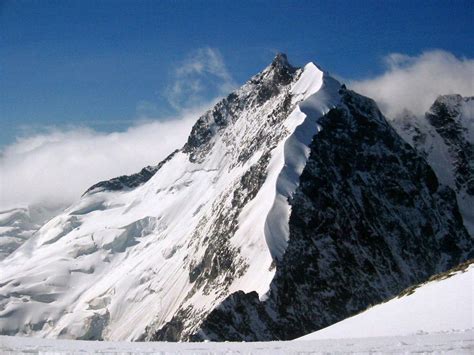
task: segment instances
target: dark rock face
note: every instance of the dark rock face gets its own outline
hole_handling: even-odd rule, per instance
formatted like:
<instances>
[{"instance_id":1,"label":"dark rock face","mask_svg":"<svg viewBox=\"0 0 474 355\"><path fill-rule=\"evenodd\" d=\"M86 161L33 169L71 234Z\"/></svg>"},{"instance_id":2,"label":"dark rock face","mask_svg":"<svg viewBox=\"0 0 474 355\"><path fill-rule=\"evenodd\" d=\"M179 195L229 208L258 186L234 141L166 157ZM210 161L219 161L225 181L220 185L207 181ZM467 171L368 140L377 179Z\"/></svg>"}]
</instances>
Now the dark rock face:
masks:
<instances>
[{"instance_id":1,"label":"dark rock face","mask_svg":"<svg viewBox=\"0 0 474 355\"><path fill-rule=\"evenodd\" d=\"M212 146L211 141L214 134L222 128L227 126L228 120L235 116L238 108L234 106L236 96L232 94L218 103L210 110L200 117L193 127L187 142L183 148L183 152L189 153L189 158L191 162L201 162L207 152L211 151Z\"/></svg>"},{"instance_id":2,"label":"dark rock face","mask_svg":"<svg viewBox=\"0 0 474 355\"><path fill-rule=\"evenodd\" d=\"M309 160L300 178L300 184L291 201L290 238L283 259L277 262L277 270L266 300L260 301L256 293L237 292L229 296L202 320L198 331L191 332L181 329L178 336L169 337L173 321L166 325L156 334L155 340L259 340L292 339L332 324L397 294L407 287L425 280L434 274L445 271L474 256L474 243L464 227L453 190L439 184L436 176L423 157L399 137L381 114L373 101L341 88L342 103L319 119L322 130L313 138Z\"/></svg>"},{"instance_id":3,"label":"dark rock face","mask_svg":"<svg viewBox=\"0 0 474 355\"><path fill-rule=\"evenodd\" d=\"M426 118L435 129L447 145L454 164L455 174L455 182L457 190L465 190L470 196L474 195L474 146L467 136L467 129L458 121L461 114L461 107L464 102L474 101L474 97L468 97L464 98L459 95L445 95L438 98L426 114Z\"/></svg>"},{"instance_id":4,"label":"dark rock face","mask_svg":"<svg viewBox=\"0 0 474 355\"><path fill-rule=\"evenodd\" d=\"M155 173L179 151L177 149L167 157L156 166L148 166L144 168L139 172L131 175L125 175L121 176L108 180L102 181L90 187L84 194L102 191L117 191L135 188L145 183L152 178Z\"/></svg>"}]
</instances>

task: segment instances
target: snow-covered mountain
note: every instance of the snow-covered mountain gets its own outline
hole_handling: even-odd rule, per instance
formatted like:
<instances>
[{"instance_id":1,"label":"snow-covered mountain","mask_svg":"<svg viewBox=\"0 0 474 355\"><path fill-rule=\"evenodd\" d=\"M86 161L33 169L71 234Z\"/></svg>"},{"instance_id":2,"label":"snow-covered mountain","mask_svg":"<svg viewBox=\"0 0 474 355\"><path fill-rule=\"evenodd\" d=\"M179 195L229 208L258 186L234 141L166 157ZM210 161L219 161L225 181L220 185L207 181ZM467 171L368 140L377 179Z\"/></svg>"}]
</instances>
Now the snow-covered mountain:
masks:
<instances>
[{"instance_id":1,"label":"snow-covered mountain","mask_svg":"<svg viewBox=\"0 0 474 355\"><path fill-rule=\"evenodd\" d=\"M0 211L0 261L10 254L33 235L44 223L59 213L64 206L56 206L32 205L33 206L21 207Z\"/></svg>"},{"instance_id":2,"label":"snow-covered mountain","mask_svg":"<svg viewBox=\"0 0 474 355\"><path fill-rule=\"evenodd\" d=\"M47 223L25 243L0 263L0 334L84 339L137 340L240 340L291 339L329 325L396 294L406 287L447 269L474 255L473 240L464 227L453 190L441 184L424 158L401 138L382 116L374 102L347 89L311 62L303 68L292 68L284 55L278 55L266 69L220 102L197 121L185 145L156 166L144 168L141 172L96 184L77 202Z\"/></svg>"},{"instance_id":3,"label":"snow-covered mountain","mask_svg":"<svg viewBox=\"0 0 474 355\"><path fill-rule=\"evenodd\" d=\"M474 235L474 97L463 97L459 95L446 95L438 97L424 117L417 117L408 112L403 115L392 120L394 126L402 137L420 152L427 159L442 183L448 185L456 192L458 203L466 225L471 235Z\"/></svg>"}]
</instances>

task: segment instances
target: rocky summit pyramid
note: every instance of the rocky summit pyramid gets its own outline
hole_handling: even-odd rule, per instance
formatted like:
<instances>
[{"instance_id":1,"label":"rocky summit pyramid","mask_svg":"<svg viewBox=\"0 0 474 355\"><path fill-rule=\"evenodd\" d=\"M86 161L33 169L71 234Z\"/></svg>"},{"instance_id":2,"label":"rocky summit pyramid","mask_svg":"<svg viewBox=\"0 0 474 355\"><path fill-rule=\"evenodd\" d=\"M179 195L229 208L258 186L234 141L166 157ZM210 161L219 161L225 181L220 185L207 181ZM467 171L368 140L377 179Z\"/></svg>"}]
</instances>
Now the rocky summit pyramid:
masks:
<instances>
[{"instance_id":1,"label":"rocky summit pyramid","mask_svg":"<svg viewBox=\"0 0 474 355\"><path fill-rule=\"evenodd\" d=\"M403 140L381 114L374 101L352 92L311 62L302 68L291 67L285 55L279 53L270 65L198 119L186 143L161 163L131 176L124 176L96 184L85 193L81 199L47 223L25 243L0 263L0 333L78 339L134 340L241 340L292 339L333 323L397 294L406 287L424 280L473 256L474 242L464 227L454 191L440 182L422 154Z\"/></svg>"}]
</instances>

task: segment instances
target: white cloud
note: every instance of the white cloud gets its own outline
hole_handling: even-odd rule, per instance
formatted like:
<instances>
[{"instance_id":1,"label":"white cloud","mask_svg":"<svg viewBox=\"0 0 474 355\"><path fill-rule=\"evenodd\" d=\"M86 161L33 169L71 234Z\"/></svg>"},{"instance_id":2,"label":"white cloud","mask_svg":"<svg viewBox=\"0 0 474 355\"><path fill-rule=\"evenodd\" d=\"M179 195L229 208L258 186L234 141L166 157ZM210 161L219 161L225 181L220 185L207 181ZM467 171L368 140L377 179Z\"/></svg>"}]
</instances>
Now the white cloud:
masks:
<instances>
[{"instance_id":1,"label":"white cloud","mask_svg":"<svg viewBox=\"0 0 474 355\"><path fill-rule=\"evenodd\" d=\"M215 95L220 96L227 94L236 86L235 82L228 70L219 51L215 49L207 47L195 51L175 69L173 83L166 88L165 92L165 96L171 106L177 110L185 109L197 105L206 100L206 96L211 92Z\"/></svg>"},{"instance_id":2,"label":"white cloud","mask_svg":"<svg viewBox=\"0 0 474 355\"><path fill-rule=\"evenodd\" d=\"M89 128L48 129L46 133L38 134L19 139L14 143L4 148L0 153L0 210L15 207L39 203L48 204L69 204L78 199L87 188L99 181L117 176L136 172L147 165L157 164L176 148L180 148L185 142L192 126L204 109L202 108L184 112L177 118L165 121L148 121L132 127L123 132L107 133L100 133Z\"/></svg>"},{"instance_id":3,"label":"white cloud","mask_svg":"<svg viewBox=\"0 0 474 355\"><path fill-rule=\"evenodd\" d=\"M422 115L427 111L438 95L458 93L464 96L474 96L474 59L458 58L449 52L438 50L425 52L418 56L409 56L397 53L391 54L384 58L388 70L378 77L370 79L350 82L349 86L356 91L372 98L377 101L382 111L389 117L394 117L406 109L417 115Z\"/></svg>"}]
</instances>

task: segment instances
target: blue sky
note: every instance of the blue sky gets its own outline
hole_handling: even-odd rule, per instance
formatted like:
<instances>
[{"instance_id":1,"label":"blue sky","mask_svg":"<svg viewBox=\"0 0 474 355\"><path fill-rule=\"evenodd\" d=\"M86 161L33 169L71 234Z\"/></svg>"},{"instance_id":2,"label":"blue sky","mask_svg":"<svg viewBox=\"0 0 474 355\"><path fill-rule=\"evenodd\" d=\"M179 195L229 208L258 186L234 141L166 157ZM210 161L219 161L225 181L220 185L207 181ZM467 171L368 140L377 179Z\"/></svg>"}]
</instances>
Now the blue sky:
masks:
<instances>
[{"instance_id":1,"label":"blue sky","mask_svg":"<svg viewBox=\"0 0 474 355\"><path fill-rule=\"evenodd\" d=\"M219 73L212 71L207 79L198 82L204 86L193 104L209 99L234 85L240 84L267 65L277 51L286 52L294 65L302 65L309 61L315 61L327 70L347 79L363 79L381 74L386 69L381 58L390 53L417 55L429 49L442 49L459 58L474 58L473 1L200 1L0 1L0 147L10 144L17 135L34 132L45 126L88 126L95 130L108 132L125 129L144 116L161 118L172 117L181 108L170 100L169 92L181 78L178 67L189 64L207 48L211 48L225 68ZM182 97L180 104L187 106Z\"/></svg>"}]
</instances>

